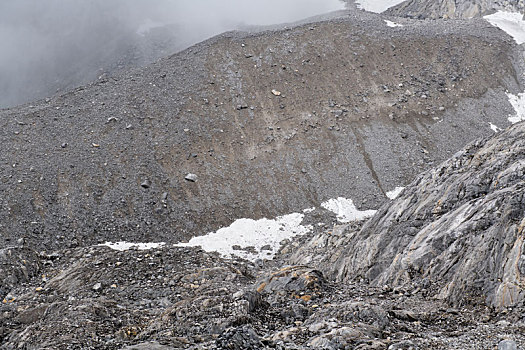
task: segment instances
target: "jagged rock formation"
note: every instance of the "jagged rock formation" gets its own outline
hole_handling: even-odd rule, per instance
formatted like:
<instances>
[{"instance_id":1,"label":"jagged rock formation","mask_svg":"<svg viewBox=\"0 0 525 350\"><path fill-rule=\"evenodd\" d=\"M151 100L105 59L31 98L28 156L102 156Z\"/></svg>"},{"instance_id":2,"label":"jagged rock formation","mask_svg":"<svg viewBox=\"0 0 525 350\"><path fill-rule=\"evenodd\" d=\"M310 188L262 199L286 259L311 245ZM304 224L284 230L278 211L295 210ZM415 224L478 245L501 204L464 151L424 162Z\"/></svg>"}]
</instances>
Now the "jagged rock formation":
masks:
<instances>
[{"instance_id":1,"label":"jagged rock formation","mask_svg":"<svg viewBox=\"0 0 525 350\"><path fill-rule=\"evenodd\" d=\"M0 138L4 147L0 155L0 243L9 244L24 236L30 245L51 248L122 240L175 242L230 224L233 220L248 216L255 219L298 211L338 196L352 197L359 208L380 206L386 191L408 182L421 171L446 158L470 140L492 134L489 122L502 127L509 124L506 116L514 112L504 91L520 92L521 68L514 59L516 46L499 31L483 21L468 23L414 23L401 28L389 28L379 16L359 11L342 18L275 31L252 34L229 33L203 43L142 70L103 79L50 100L0 112ZM197 181L185 180L189 173L197 176Z\"/></svg>"},{"instance_id":2,"label":"jagged rock formation","mask_svg":"<svg viewBox=\"0 0 525 350\"><path fill-rule=\"evenodd\" d=\"M432 19L443 18L453 18L464 19L483 16L491 13L495 11L500 10L525 13L525 2L522 0L517 1L495 0L408 0L390 8L384 13L389 15L396 16L423 19L428 18Z\"/></svg>"},{"instance_id":3,"label":"jagged rock formation","mask_svg":"<svg viewBox=\"0 0 525 350\"><path fill-rule=\"evenodd\" d=\"M485 142L475 142L436 168L421 175L394 202L385 204L360 230L348 228L338 228L333 235L317 237L296 254L292 261L299 263L319 264L329 275L340 280L364 278L372 285L397 287L409 285L429 290L429 294L459 304L479 299L489 305L499 307L523 303L525 295L525 250L524 239L525 217L525 124L521 123ZM311 249L325 251L324 255L313 259Z\"/></svg>"}]
</instances>

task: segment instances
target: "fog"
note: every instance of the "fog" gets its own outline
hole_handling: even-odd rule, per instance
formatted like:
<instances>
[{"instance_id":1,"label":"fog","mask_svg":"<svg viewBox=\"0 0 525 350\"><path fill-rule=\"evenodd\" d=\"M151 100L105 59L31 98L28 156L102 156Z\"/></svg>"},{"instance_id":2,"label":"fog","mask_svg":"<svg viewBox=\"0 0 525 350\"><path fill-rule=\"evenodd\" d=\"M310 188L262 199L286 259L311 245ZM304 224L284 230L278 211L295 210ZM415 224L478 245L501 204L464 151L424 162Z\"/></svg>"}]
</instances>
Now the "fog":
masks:
<instances>
[{"instance_id":1,"label":"fog","mask_svg":"<svg viewBox=\"0 0 525 350\"><path fill-rule=\"evenodd\" d=\"M0 0L0 108L12 106L48 96L95 79L103 73L112 73L134 66L143 65L222 32L252 25L265 25L290 22L344 8L341 0L103 0Z\"/></svg>"}]
</instances>

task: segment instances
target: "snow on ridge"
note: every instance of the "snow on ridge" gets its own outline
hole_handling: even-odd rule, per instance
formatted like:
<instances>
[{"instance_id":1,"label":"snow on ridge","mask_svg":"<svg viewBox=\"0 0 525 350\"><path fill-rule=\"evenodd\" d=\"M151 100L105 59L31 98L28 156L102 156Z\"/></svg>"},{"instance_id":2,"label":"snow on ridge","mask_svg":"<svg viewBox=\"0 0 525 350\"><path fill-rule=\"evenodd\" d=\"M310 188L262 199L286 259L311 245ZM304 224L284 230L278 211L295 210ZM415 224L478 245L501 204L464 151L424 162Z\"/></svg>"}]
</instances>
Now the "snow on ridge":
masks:
<instances>
[{"instance_id":1,"label":"snow on ridge","mask_svg":"<svg viewBox=\"0 0 525 350\"><path fill-rule=\"evenodd\" d=\"M380 13L385 11L389 8L394 6L406 0L356 0L356 5L357 3L358 8L363 9L370 12Z\"/></svg>"},{"instance_id":2,"label":"snow on ridge","mask_svg":"<svg viewBox=\"0 0 525 350\"><path fill-rule=\"evenodd\" d=\"M388 20L384 20L384 21L388 27L393 27L391 28L399 27L403 27L403 25L399 23L393 22Z\"/></svg>"},{"instance_id":3,"label":"snow on ridge","mask_svg":"<svg viewBox=\"0 0 525 350\"><path fill-rule=\"evenodd\" d=\"M374 215L378 211L374 210L361 211L354 205L353 200L340 197L336 199L331 199L321 204L322 207L333 212L337 215L337 218L340 222L345 223L353 221L366 219Z\"/></svg>"},{"instance_id":4,"label":"snow on ridge","mask_svg":"<svg viewBox=\"0 0 525 350\"><path fill-rule=\"evenodd\" d=\"M497 133L502 130L502 129L498 127L498 126L494 124L489 122L490 128L496 133Z\"/></svg>"},{"instance_id":5,"label":"snow on ridge","mask_svg":"<svg viewBox=\"0 0 525 350\"><path fill-rule=\"evenodd\" d=\"M511 104L516 112L516 114L514 115L509 115L508 120L513 124L517 123L521 121L525 121L525 92L523 93L519 93L518 95L514 95L510 93L507 93L507 95Z\"/></svg>"},{"instance_id":6,"label":"snow on ridge","mask_svg":"<svg viewBox=\"0 0 525 350\"><path fill-rule=\"evenodd\" d=\"M523 14L516 12L512 12L498 11L496 13L482 17L485 19L491 24L501 29L514 38L515 41L519 44L525 43L525 22L523 19Z\"/></svg>"},{"instance_id":7,"label":"snow on ridge","mask_svg":"<svg viewBox=\"0 0 525 350\"><path fill-rule=\"evenodd\" d=\"M253 261L260 259L272 259L278 251L281 241L308 233L313 228L309 226L300 225L305 215L298 213L291 213L272 220L264 218L259 220L247 219L238 219L229 226L203 236L194 237L187 243L182 243L176 244L176 246L185 247L201 246L205 251L215 251L220 253L224 257L238 256Z\"/></svg>"},{"instance_id":8,"label":"snow on ridge","mask_svg":"<svg viewBox=\"0 0 525 350\"><path fill-rule=\"evenodd\" d=\"M137 243L120 241L118 242L108 242L98 245L101 246L106 246L114 250L123 251L124 251L128 250L132 248L136 248L140 250L146 250L158 248L164 246L165 244L164 242L154 243Z\"/></svg>"},{"instance_id":9,"label":"snow on ridge","mask_svg":"<svg viewBox=\"0 0 525 350\"><path fill-rule=\"evenodd\" d=\"M392 200L397 198L405 188L406 187L394 187L396 188L390 191L386 192L386 196L390 199Z\"/></svg>"}]
</instances>

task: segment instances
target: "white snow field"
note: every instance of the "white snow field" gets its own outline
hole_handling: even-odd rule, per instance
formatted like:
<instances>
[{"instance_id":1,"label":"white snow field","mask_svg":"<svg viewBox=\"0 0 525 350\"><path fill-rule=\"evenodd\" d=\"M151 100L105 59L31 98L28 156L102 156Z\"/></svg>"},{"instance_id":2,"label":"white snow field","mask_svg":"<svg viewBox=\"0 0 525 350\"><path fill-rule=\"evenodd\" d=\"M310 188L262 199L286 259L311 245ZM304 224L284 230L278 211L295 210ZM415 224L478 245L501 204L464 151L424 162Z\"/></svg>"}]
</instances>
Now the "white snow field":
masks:
<instances>
[{"instance_id":1,"label":"white snow field","mask_svg":"<svg viewBox=\"0 0 525 350\"><path fill-rule=\"evenodd\" d=\"M390 191L386 192L386 196L390 199L392 200L397 198L401 193L404 189L406 187L394 187L396 188Z\"/></svg>"},{"instance_id":2,"label":"white snow field","mask_svg":"<svg viewBox=\"0 0 525 350\"><path fill-rule=\"evenodd\" d=\"M502 129L498 127L498 126L494 124L489 122L489 125L492 130L496 133L502 130Z\"/></svg>"},{"instance_id":3,"label":"white snow field","mask_svg":"<svg viewBox=\"0 0 525 350\"><path fill-rule=\"evenodd\" d=\"M515 41L519 44L525 43L525 22L523 19L523 14L515 12L509 12L499 11L493 14L485 16L484 17L487 21L493 25L498 27L513 37Z\"/></svg>"},{"instance_id":4,"label":"white snow field","mask_svg":"<svg viewBox=\"0 0 525 350\"><path fill-rule=\"evenodd\" d=\"M112 249L120 251L124 251L128 250L132 248L136 248L140 250L146 250L158 248L164 246L165 244L164 242L156 243L136 243L120 241L118 242L107 242L99 245L102 246L106 246Z\"/></svg>"},{"instance_id":5,"label":"white snow field","mask_svg":"<svg viewBox=\"0 0 525 350\"><path fill-rule=\"evenodd\" d=\"M387 20L384 20L387 26L390 27L394 28L397 27L403 27L403 25L398 23Z\"/></svg>"},{"instance_id":6,"label":"white snow field","mask_svg":"<svg viewBox=\"0 0 525 350\"><path fill-rule=\"evenodd\" d=\"M519 93L518 95L514 95L510 93L506 93L509 99L509 101L515 110L516 114L514 115L509 115L508 120L513 124L520 122L525 120L525 92L523 93Z\"/></svg>"},{"instance_id":7,"label":"white snow field","mask_svg":"<svg viewBox=\"0 0 525 350\"><path fill-rule=\"evenodd\" d=\"M335 213L339 222L345 223L357 220L363 220L368 218L372 216L376 213L376 210L371 210L361 211L356 207L351 199L347 199L342 197L335 199L331 199L321 204L322 207Z\"/></svg>"},{"instance_id":8,"label":"white snow field","mask_svg":"<svg viewBox=\"0 0 525 350\"><path fill-rule=\"evenodd\" d=\"M281 241L308 233L313 228L309 226L300 225L305 214L293 213L288 215L280 216L273 220L264 218L259 220L247 219L238 219L229 226L203 236L194 237L187 243L180 243L175 246L200 246L206 251L214 251L218 252L225 257L238 256L253 261L257 259L273 259L280 246ZM247 247L254 247L246 251Z\"/></svg>"}]
</instances>

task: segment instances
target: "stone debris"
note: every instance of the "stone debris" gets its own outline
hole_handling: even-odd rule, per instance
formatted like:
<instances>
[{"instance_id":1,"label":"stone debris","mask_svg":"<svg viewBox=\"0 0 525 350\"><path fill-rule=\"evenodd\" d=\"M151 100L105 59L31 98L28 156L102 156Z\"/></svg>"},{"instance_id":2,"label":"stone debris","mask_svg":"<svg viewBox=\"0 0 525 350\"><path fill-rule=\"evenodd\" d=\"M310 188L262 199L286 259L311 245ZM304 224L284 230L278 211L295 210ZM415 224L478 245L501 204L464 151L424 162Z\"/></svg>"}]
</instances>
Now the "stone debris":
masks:
<instances>
[{"instance_id":1,"label":"stone debris","mask_svg":"<svg viewBox=\"0 0 525 350\"><path fill-rule=\"evenodd\" d=\"M196 174L189 173L185 176L185 180L189 181L190 182L196 182L198 178Z\"/></svg>"}]
</instances>

